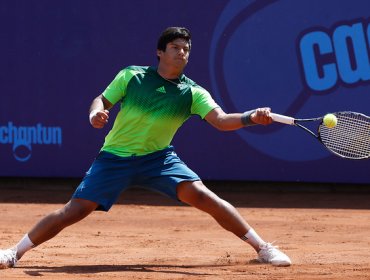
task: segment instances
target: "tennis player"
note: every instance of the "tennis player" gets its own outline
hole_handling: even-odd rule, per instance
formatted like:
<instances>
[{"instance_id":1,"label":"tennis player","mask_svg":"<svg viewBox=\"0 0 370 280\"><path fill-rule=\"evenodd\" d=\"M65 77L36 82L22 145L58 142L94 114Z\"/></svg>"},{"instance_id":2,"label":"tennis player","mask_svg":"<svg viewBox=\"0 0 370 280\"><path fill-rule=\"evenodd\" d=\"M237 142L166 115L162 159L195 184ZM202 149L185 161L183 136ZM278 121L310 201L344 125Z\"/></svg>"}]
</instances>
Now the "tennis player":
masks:
<instances>
[{"instance_id":1,"label":"tennis player","mask_svg":"<svg viewBox=\"0 0 370 280\"><path fill-rule=\"evenodd\" d=\"M188 62L191 46L191 36L188 29L180 27L169 27L160 36L157 47L158 66L154 67L131 66L121 70L103 93L95 98L91 104L89 119L93 128L102 128L107 124L110 110L115 104L120 103L120 110L116 117L113 127L107 135L102 148L69 202L62 208L44 217L11 248L0 251L0 268L14 267L26 252L52 238L65 228L83 219L95 210L108 211L118 198L121 192L134 185L138 185L163 194L177 200L195 207L209 214L225 229L233 233L252 247L256 251L259 261L277 266L288 266L292 263L289 257L272 244L264 241L231 204L222 199L206 187L197 174L190 169L177 155L171 141L179 127L192 115L198 115L214 127L222 131L231 131L258 124L266 125L271 123L270 108L260 108L242 113L226 113L217 105L208 92L182 73Z\"/></svg>"}]
</instances>

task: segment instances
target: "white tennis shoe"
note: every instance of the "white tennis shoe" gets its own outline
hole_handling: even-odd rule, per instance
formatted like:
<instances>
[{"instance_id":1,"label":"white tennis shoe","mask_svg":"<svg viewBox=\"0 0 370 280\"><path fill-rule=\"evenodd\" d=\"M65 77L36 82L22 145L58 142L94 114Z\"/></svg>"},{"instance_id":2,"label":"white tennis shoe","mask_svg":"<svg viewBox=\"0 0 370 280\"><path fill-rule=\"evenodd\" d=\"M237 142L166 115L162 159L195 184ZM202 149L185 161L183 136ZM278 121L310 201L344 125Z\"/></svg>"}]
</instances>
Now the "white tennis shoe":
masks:
<instances>
[{"instance_id":1,"label":"white tennis shoe","mask_svg":"<svg viewBox=\"0 0 370 280\"><path fill-rule=\"evenodd\" d=\"M16 265L17 261L17 252L15 248L9 248L11 249L1 250L0 251L0 269L4 269L13 267Z\"/></svg>"},{"instance_id":2,"label":"white tennis shoe","mask_svg":"<svg viewBox=\"0 0 370 280\"><path fill-rule=\"evenodd\" d=\"M278 247L273 245L272 243L266 243L259 248L261 249L258 253L258 260L261 262L265 263L269 263L275 266L289 266L291 265L291 261L289 257L278 249Z\"/></svg>"}]
</instances>

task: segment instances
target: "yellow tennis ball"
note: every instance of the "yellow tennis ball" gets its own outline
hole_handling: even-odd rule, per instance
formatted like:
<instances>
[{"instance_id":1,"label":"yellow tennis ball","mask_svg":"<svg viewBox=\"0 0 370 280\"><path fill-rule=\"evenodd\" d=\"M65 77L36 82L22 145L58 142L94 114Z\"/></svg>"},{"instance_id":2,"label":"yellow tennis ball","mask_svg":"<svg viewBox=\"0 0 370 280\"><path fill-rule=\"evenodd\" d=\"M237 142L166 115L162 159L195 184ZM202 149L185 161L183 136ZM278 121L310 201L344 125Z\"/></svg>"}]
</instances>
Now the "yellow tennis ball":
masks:
<instances>
[{"instance_id":1,"label":"yellow tennis ball","mask_svg":"<svg viewBox=\"0 0 370 280\"><path fill-rule=\"evenodd\" d=\"M335 127L337 125L337 121L338 121L336 116L333 114L326 114L323 119L323 122L326 127L331 128Z\"/></svg>"}]
</instances>

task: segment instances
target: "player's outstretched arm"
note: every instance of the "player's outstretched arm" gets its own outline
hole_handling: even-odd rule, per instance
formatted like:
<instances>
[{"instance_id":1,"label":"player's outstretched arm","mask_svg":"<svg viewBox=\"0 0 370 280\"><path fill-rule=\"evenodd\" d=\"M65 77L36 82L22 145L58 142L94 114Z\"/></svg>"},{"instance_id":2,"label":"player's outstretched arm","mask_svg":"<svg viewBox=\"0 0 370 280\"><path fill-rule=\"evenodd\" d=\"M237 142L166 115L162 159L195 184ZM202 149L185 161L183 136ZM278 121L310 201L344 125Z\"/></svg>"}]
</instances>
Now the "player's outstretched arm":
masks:
<instances>
[{"instance_id":1,"label":"player's outstretched arm","mask_svg":"<svg viewBox=\"0 0 370 280\"><path fill-rule=\"evenodd\" d=\"M272 120L270 116L271 109L267 107L260 108L244 113L229 113L231 114L226 113L220 108L216 108L207 114L205 118L207 122L211 124L214 127L220 130L225 131L230 131L239 129L249 125L261 124L262 125L267 125L272 123Z\"/></svg>"},{"instance_id":2,"label":"player's outstretched arm","mask_svg":"<svg viewBox=\"0 0 370 280\"><path fill-rule=\"evenodd\" d=\"M91 124L94 128L103 128L108 121L109 117L109 110L113 105L102 95L98 95L93 101L90 107L89 119Z\"/></svg>"}]
</instances>

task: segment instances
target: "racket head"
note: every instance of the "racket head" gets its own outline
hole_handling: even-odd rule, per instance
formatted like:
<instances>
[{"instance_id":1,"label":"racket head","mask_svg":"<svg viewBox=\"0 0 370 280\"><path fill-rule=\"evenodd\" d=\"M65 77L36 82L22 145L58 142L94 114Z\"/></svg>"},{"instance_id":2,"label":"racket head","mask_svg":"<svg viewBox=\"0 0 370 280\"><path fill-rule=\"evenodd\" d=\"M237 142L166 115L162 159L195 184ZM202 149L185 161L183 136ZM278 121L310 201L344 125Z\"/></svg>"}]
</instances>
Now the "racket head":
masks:
<instances>
[{"instance_id":1,"label":"racket head","mask_svg":"<svg viewBox=\"0 0 370 280\"><path fill-rule=\"evenodd\" d=\"M360 113L347 111L342 112L333 113L337 118L338 121L336 126L332 128L327 127L321 122L318 128L318 138L329 151L343 158L360 160L361 159L368 159L370 156L370 117Z\"/></svg>"}]
</instances>

